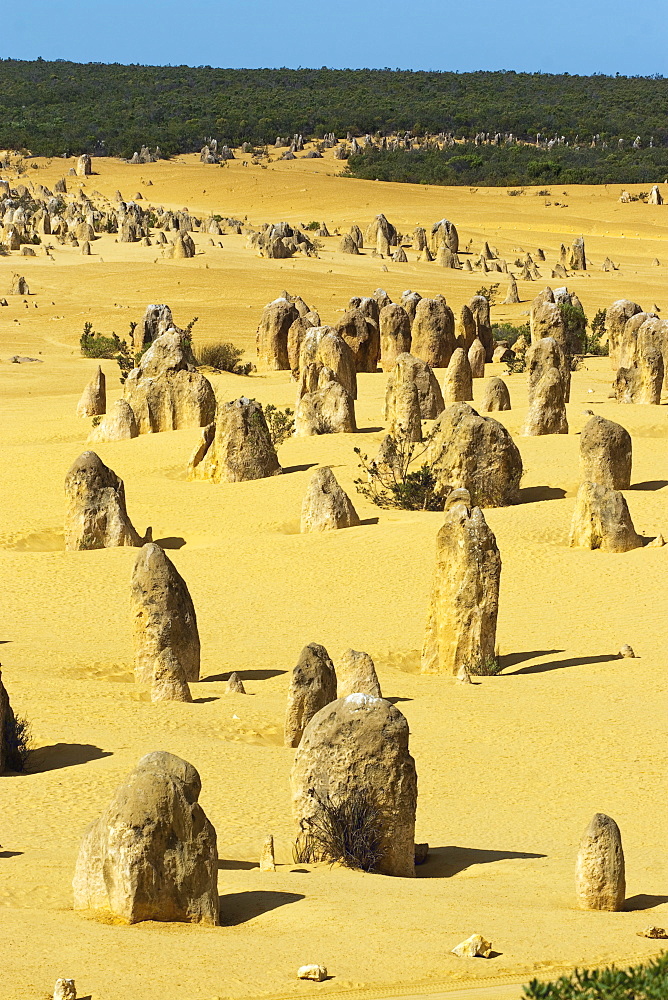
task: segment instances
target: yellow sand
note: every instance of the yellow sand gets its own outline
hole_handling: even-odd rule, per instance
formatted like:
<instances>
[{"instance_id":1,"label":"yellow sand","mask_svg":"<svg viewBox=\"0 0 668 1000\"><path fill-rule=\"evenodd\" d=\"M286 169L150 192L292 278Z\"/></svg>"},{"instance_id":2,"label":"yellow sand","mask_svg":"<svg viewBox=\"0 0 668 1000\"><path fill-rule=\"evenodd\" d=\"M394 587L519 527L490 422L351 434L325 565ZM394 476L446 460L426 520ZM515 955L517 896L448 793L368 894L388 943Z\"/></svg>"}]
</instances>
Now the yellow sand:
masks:
<instances>
[{"instance_id":1,"label":"yellow sand","mask_svg":"<svg viewBox=\"0 0 668 1000\"><path fill-rule=\"evenodd\" d=\"M385 375L361 375L357 434L289 440L278 453L286 475L257 482L216 486L185 481L185 466L198 432L180 431L95 447L125 482L129 514L140 532L150 524L191 588L202 637L202 682L193 686L194 704L152 704L134 690L128 604L132 549L63 552L63 475L84 448L91 421L75 417L76 400L98 362L81 358L77 344L84 322L123 335L149 302L168 302L181 326L198 315L194 340L232 340L251 352L261 307L287 287L333 322L351 296L383 286L396 301L404 288L445 295L456 312L481 285L498 281L504 298L507 276L446 271L433 264L403 264L340 255L337 236L326 241L320 259L264 260L245 248L246 238L195 236L196 258L171 262L152 249L98 239L89 258L52 240L55 260L0 256L0 296L15 272L26 275L32 295L0 309L0 551L3 677L17 712L31 719L37 751L30 774L0 778L0 923L2 927L1 1000L45 997L59 975L75 977L80 996L111 1000L302 996L397 983L461 985L489 976L548 974L552 968L655 956L663 943L635 936L646 924L668 925L666 778L667 548L644 548L620 556L568 549L567 536L578 481L578 433L589 409L623 423L634 437L633 488L626 494L636 526L645 536L668 535L668 408L618 405L608 399L611 376L608 359L590 361L574 375L569 435L517 440L526 468L520 506L486 511L504 559L498 636L505 673L467 687L417 672L440 514L379 510L356 495L354 445L373 455L381 439ZM521 305L494 307L493 318L525 322L529 299L548 283L560 244L584 233L591 271L567 280L590 314L623 296L667 311L668 208L618 202L621 186L552 189L551 198L497 191L395 185L336 178L340 165L330 157L269 164L269 168L202 166L194 156L143 167L96 159L84 189L131 199L139 189L150 203L265 222L325 220L330 230L367 223L381 210L404 232L448 216L477 251L485 238L508 259L541 246L549 254L539 282L520 282ZM335 659L349 646L372 654L386 695L396 700L409 721L419 780L417 840L431 843L430 859L411 881L292 863L289 774L294 751L281 746L287 675L307 641L322 642ZM203 776L202 804L218 831L222 928L146 924L130 927L72 912L70 883L81 834L142 754L166 749L190 760ZM574 861L580 834L596 810L613 815L622 830L627 863L627 913L586 913L574 909ZM300 536L299 511L312 466L329 463L365 521L360 527L326 535ZM221 400L246 395L291 406L295 390L287 372L211 376ZM490 961L457 960L450 948L475 931L490 939L499 955ZM516 436L527 408L524 377L509 377L513 409L499 417ZM268 832L276 835L279 871L260 874L255 862ZM53 160L22 179L51 186L74 161ZM323 962L334 978L321 985L294 981L299 964ZM222 694L230 670L241 673L249 696ZM114 362L103 362L111 401L121 394ZM13 354L39 356L43 364L6 364ZM637 660L614 658L623 643L634 646ZM611 274L599 270L606 254L621 266Z\"/></svg>"}]
</instances>

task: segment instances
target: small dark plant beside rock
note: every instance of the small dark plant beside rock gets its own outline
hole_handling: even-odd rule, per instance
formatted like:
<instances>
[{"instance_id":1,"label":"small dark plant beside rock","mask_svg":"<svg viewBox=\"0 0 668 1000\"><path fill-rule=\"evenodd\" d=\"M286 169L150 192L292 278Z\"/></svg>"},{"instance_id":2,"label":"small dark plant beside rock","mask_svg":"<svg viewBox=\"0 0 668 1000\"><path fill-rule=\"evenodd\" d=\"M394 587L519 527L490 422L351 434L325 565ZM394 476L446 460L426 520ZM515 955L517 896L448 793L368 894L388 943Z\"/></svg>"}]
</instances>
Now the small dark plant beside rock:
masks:
<instances>
[{"instance_id":1,"label":"small dark plant beside rock","mask_svg":"<svg viewBox=\"0 0 668 1000\"><path fill-rule=\"evenodd\" d=\"M253 365L249 363L242 364L241 359L245 351L229 342L202 345L197 351L196 358L198 366L208 366L217 370L242 375L248 375L253 369Z\"/></svg>"},{"instance_id":2,"label":"small dark plant beside rock","mask_svg":"<svg viewBox=\"0 0 668 1000\"><path fill-rule=\"evenodd\" d=\"M376 871L383 856L380 833L381 819L378 809L369 796L359 791L352 791L342 801L335 803L327 796L318 800L319 812L311 819L309 829L298 837L293 853L296 863L313 863L321 861L340 864L353 869L369 872Z\"/></svg>"},{"instance_id":3,"label":"small dark plant beside rock","mask_svg":"<svg viewBox=\"0 0 668 1000\"><path fill-rule=\"evenodd\" d=\"M290 437L291 437L294 431L294 411L288 407L283 410L280 409L273 404L268 404L263 408L265 417L273 445L277 447Z\"/></svg>"},{"instance_id":4,"label":"small dark plant beside rock","mask_svg":"<svg viewBox=\"0 0 668 1000\"><path fill-rule=\"evenodd\" d=\"M8 769L20 773L25 772L32 747L31 729L28 720L19 716L15 716L13 712L9 711L5 721L5 742L7 750L6 761Z\"/></svg>"},{"instance_id":5,"label":"small dark plant beside rock","mask_svg":"<svg viewBox=\"0 0 668 1000\"><path fill-rule=\"evenodd\" d=\"M359 467L366 476L354 480L357 492L379 507L434 511L443 509L445 499L440 491L435 473L429 463L424 462L418 467L411 469L426 452L429 439L419 444L401 437L390 441L392 455L388 461L378 463L362 453L360 448L353 449L359 460Z\"/></svg>"},{"instance_id":6,"label":"small dark plant beside rock","mask_svg":"<svg viewBox=\"0 0 668 1000\"><path fill-rule=\"evenodd\" d=\"M83 333L80 339L80 343L81 353L86 357L99 359L102 358L113 359L121 348L123 343L117 335L113 333L108 337L94 331L91 322L85 322Z\"/></svg>"}]
</instances>

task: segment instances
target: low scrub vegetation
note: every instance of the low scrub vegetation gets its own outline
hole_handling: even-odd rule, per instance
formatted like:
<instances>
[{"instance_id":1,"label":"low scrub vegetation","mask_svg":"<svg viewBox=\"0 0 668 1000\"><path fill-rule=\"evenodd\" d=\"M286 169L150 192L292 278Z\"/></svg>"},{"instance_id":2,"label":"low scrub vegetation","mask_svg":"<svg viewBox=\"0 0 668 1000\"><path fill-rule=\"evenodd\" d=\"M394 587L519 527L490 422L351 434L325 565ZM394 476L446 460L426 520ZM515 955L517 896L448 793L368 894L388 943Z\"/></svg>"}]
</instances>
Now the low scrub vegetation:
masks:
<instances>
[{"instance_id":1,"label":"low scrub vegetation","mask_svg":"<svg viewBox=\"0 0 668 1000\"><path fill-rule=\"evenodd\" d=\"M371 460L358 448L354 449L363 476L354 480L357 492L379 507L434 511L443 510L445 498L440 490L434 468L427 462L417 465L418 461L426 452L430 439L418 444L407 440L405 435L392 439L384 461Z\"/></svg>"},{"instance_id":2,"label":"low scrub vegetation","mask_svg":"<svg viewBox=\"0 0 668 1000\"><path fill-rule=\"evenodd\" d=\"M368 795L360 791L350 792L342 801L334 803L328 796L318 800L318 812L312 820L308 831L300 835L294 847L294 858L296 863L313 863L321 861L340 864L353 869L370 872L376 871L383 856L380 833L381 819L377 807Z\"/></svg>"},{"instance_id":3,"label":"low scrub vegetation","mask_svg":"<svg viewBox=\"0 0 668 1000\"><path fill-rule=\"evenodd\" d=\"M199 366L207 366L217 370L242 375L248 375L254 369L252 363L241 363L244 351L228 341L203 345L196 350L196 361Z\"/></svg>"},{"instance_id":4,"label":"low scrub vegetation","mask_svg":"<svg viewBox=\"0 0 668 1000\"><path fill-rule=\"evenodd\" d=\"M644 964L623 970L613 966L598 970L577 970L570 975L563 976L553 982L540 982L534 979L524 989L524 997L528 1000L664 1000L668 995L668 952Z\"/></svg>"}]
</instances>

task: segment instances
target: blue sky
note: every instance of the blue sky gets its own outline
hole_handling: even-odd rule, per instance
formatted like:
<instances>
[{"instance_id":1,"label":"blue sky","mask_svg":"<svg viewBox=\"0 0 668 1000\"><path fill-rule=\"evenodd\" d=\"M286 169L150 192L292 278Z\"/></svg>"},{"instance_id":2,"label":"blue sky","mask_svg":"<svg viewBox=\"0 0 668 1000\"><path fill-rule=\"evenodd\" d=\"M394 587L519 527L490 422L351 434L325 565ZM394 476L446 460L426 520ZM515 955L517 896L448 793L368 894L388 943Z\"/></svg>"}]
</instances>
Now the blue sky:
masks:
<instances>
[{"instance_id":1,"label":"blue sky","mask_svg":"<svg viewBox=\"0 0 668 1000\"><path fill-rule=\"evenodd\" d=\"M455 70L500 69L587 74L597 72L630 75L668 74L668 0L409 0L181 0L27 0L3 6L0 22L0 57L131 63L209 65L228 67L325 66Z\"/></svg>"}]
</instances>

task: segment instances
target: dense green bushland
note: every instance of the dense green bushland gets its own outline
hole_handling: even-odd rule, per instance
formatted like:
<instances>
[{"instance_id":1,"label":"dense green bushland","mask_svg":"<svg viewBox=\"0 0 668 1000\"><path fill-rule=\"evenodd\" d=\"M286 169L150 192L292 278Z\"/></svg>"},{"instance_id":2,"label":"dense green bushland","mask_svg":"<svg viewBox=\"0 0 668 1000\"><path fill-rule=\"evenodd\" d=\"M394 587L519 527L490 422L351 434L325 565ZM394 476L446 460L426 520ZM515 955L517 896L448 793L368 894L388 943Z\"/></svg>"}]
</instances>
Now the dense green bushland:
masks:
<instances>
[{"instance_id":1,"label":"dense green bushland","mask_svg":"<svg viewBox=\"0 0 668 1000\"><path fill-rule=\"evenodd\" d=\"M616 183L627 184L637 183L651 185L664 180L668 174L668 147L640 148L600 148L555 146L550 150L527 145L482 146L466 143L443 149L413 150L391 150L369 149L349 158L347 168L350 175L358 178L415 183L478 186L551 185ZM560 187L551 192L556 196L561 194Z\"/></svg>"},{"instance_id":2,"label":"dense green bushland","mask_svg":"<svg viewBox=\"0 0 668 1000\"><path fill-rule=\"evenodd\" d=\"M0 60L0 148L27 148L40 155L87 152L127 156L144 144L160 147L165 155L196 150L208 135L228 144L273 142L277 134L303 133L305 137L318 137L331 130L338 135L413 130L417 133L447 131L471 138L477 131L512 132L527 139L538 133L563 135L571 142L577 134L586 143L597 132L602 138L623 137L629 142L640 134L645 145L653 135L656 144L668 143L668 80L663 78L553 75L506 72L447 73L380 70L279 69L234 70L180 66L155 67L138 65L6 60Z\"/></svg>"},{"instance_id":3,"label":"dense green bushland","mask_svg":"<svg viewBox=\"0 0 668 1000\"><path fill-rule=\"evenodd\" d=\"M524 996L530 1000L664 1000L668 995L668 953L664 954L643 964L623 970L613 967L591 970L576 970L572 975L564 976L553 982L544 983L534 980L524 988Z\"/></svg>"}]
</instances>

